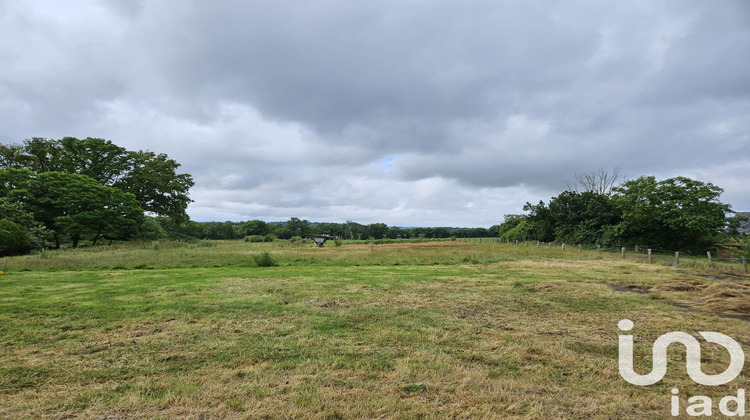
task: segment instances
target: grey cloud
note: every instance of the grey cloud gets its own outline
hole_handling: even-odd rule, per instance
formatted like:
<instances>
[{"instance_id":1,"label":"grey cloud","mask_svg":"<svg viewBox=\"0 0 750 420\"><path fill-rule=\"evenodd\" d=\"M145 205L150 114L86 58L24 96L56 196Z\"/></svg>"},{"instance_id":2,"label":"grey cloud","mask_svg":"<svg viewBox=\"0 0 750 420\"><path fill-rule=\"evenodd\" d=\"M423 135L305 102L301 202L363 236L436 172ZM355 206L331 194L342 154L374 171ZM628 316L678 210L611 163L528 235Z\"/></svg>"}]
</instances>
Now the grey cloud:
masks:
<instances>
[{"instance_id":1,"label":"grey cloud","mask_svg":"<svg viewBox=\"0 0 750 420\"><path fill-rule=\"evenodd\" d=\"M31 0L0 3L0 141L8 143L34 136L61 137L66 135L107 137L122 146L168 153L196 178L194 218L303 216L350 219L365 218L409 224L456 219L454 224L477 225L497 222L503 213L518 212L525 201L545 200L560 190L575 172L617 166L630 176L695 174L726 188L737 209L750 208L750 197L740 181L749 175L742 159L750 153L750 76L746 51L750 51L750 7L744 1L710 2L633 1L612 4L592 1L464 2L349 2L329 0L310 2L210 2L110 1L48 5ZM382 166L383 158L392 159L392 168Z\"/></svg>"}]
</instances>

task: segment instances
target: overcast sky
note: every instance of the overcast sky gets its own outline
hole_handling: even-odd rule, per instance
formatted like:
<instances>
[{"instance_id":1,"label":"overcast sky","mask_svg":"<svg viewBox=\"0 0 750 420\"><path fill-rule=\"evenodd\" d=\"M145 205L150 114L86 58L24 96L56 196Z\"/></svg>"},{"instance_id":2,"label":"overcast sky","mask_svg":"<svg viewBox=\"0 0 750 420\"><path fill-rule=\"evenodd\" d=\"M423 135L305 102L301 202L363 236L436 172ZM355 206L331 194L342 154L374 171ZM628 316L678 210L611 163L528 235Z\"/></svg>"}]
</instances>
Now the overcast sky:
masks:
<instances>
[{"instance_id":1,"label":"overcast sky","mask_svg":"<svg viewBox=\"0 0 750 420\"><path fill-rule=\"evenodd\" d=\"M0 0L0 143L21 143L25 138L102 137L129 149L165 152L195 178L189 214L194 221L286 220L291 217L333 222L381 222L398 226L489 226L501 222L504 214L521 213L525 202L547 201L572 182L575 173L618 167L630 179L649 174L661 179L680 175L711 182L725 189L722 199L737 211L750 211L750 1L496 1L414 0L221 1L187 0L38 1Z\"/></svg>"}]
</instances>

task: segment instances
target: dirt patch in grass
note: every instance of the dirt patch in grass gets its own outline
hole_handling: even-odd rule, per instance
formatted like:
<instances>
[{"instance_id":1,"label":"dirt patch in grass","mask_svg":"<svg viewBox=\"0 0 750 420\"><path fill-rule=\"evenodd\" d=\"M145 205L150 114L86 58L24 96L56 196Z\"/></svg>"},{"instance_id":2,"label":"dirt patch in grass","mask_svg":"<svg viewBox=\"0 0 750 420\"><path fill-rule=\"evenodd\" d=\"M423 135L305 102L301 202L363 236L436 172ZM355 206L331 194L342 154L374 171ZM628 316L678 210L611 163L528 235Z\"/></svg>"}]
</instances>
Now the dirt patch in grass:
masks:
<instances>
[{"instance_id":1,"label":"dirt patch in grass","mask_svg":"<svg viewBox=\"0 0 750 420\"><path fill-rule=\"evenodd\" d=\"M652 288L655 290L662 291L691 292L698 291L705 289L709 284L705 282L700 280L695 279L683 278L678 278L658 285Z\"/></svg>"},{"instance_id":2,"label":"dirt patch in grass","mask_svg":"<svg viewBox=\"0 0 750 420\"><path fill-rule=\"evenodd\" d=\"M557 290L563 288L566 282L562 281L555 281L551 282L540 283L534 284L529 286L536 291L552 291Z\"/></svg>"},{"instance_id":3,"label":"dirt patch in grass","mask_svg":"<svg viewBox=\"0 0 750 420\"><path fill-rule=\"evenodd\" d=\"M628 292L641 294L645 294L650 293L651 287L646 285L639 285L635 284L631 285L615 284L609 284L609 287L614 290L620 292Z\"/></svg>"}]
</instances>

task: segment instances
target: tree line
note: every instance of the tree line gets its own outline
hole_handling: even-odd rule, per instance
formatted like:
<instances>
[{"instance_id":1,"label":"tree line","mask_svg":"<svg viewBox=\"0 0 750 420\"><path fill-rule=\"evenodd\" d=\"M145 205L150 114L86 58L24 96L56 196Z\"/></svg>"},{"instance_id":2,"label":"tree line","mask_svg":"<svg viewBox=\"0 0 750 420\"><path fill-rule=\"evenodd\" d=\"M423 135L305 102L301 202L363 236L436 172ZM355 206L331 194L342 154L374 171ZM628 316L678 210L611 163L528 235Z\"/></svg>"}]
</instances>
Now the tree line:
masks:
<instances>
[{"instance_id":1,"label":"tree line","mask_svg":"<svg viewBox=\"0 0 750 420\"><path fill-rule=\"evenodd\" d=\"M177 172L180 165L165 154L148 151L130 151L105 139L65 137L61 139L31 138L20 144L0 145L0 255L21 254L35 248L50 247L58 248L64 243L76 248L83 239L96 245L101 240L128 240L137 237L154 222L146 214L167 218L175 223L183 223L189 220L185 210L190 201L188 191L194 185L191 175Z\"/></svg>"},{"instance_id":2,"label":"tree line","mask_svg":"<svg viewBox=\"0 0 750 420\"><path fill-rule=\"evenodd\" d=\"M294 217L286 221L280 222L268 222L256 219L242 222L196 222L192 221L182 224L176 224L165 218L156 218L161 228L159 236L182 240L199 239L221 240L228 239L240 239L251 236L268 237L267 239L288 239L315 234L326 234L333 235L339 238L356 240L383 239L430 239L487 237L495 236L492 229L480 228L438 227L403 227L389 226L383 223L362 224L348 220L344 223L318 223Z\"/></svg>"},{"instance_id":3,"label":"tree line","mask_svg":"<svg viewBox=\"0 0 750 420\"><path fill-rule=\"evenodd\" d=\"M489 228L427 227L396 227L381 223L361 224L349 220L343 223L316 223L295 217L283 222L268 222L255 219L242 222L196 222L189 219L186 209L190 201L189 190L194 184L191 175L177 172L180 165L165 154L148 151L130 151L105 139L65 137L61 139L31 138L20 144L0 145L0 256L19 254L42 248L77 247L82 243L96 245L102 241L152 240L166 238L186 240L197 239L238 239L249 237L266 240L302 237L312 234L328 234L347 239L422 239L496 237L503 241L532 240L615 246L641 245L656 249L695 249L734 237L739 238L737 217L728 218L732 208L719 200L722 189L710 183L679 177L660 180L650 175L622 182L620 172L602 170L576 175L577 183L546 202L526 203L523 214L505 215L503 222Z\"/></svg>"},{"instance_id":4,"label":"tree line","mask_svg":"<svg viewBox=\"0 0 750 420\"><path fill-rule=\"evenodd\" d=\"M714 184L681 177L658 180L653 176L645 176L619 183L614 182L610 172L602 171L584 176L577 176L578 186L564 191L547 202L527 203L524 207L525 214L507 214L497 230L501 240L536 240L546 242L552 241L579 244L597 244L603 246L627 246L640 245L649 248L667 250L682 250L699 249L740 236L737 228L740 218L727 216L733 213L730 206L718 200L723 190Z\"/></svg>"}]
</instances>

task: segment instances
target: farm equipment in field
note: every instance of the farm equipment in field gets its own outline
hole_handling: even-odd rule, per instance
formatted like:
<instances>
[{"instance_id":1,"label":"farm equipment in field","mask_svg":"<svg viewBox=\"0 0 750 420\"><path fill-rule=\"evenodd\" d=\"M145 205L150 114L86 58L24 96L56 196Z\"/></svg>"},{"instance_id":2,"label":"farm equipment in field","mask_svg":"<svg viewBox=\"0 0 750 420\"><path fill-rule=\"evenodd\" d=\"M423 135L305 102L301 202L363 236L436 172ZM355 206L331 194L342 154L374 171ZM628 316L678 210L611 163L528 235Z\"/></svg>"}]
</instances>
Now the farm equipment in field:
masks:
<instances>
[{"instance_id":1,"label":"farm equipment in field","mask_svg":"<svg viewBox=\"0 0 750 420\"><path fill-rule=\"evenodd\" d=\"M306 235L316 243L319 247L323 247L326 241L330 239L335 239L335 236L324 234L316 234L312 235Z\"/></svg>"}]
</instances>

